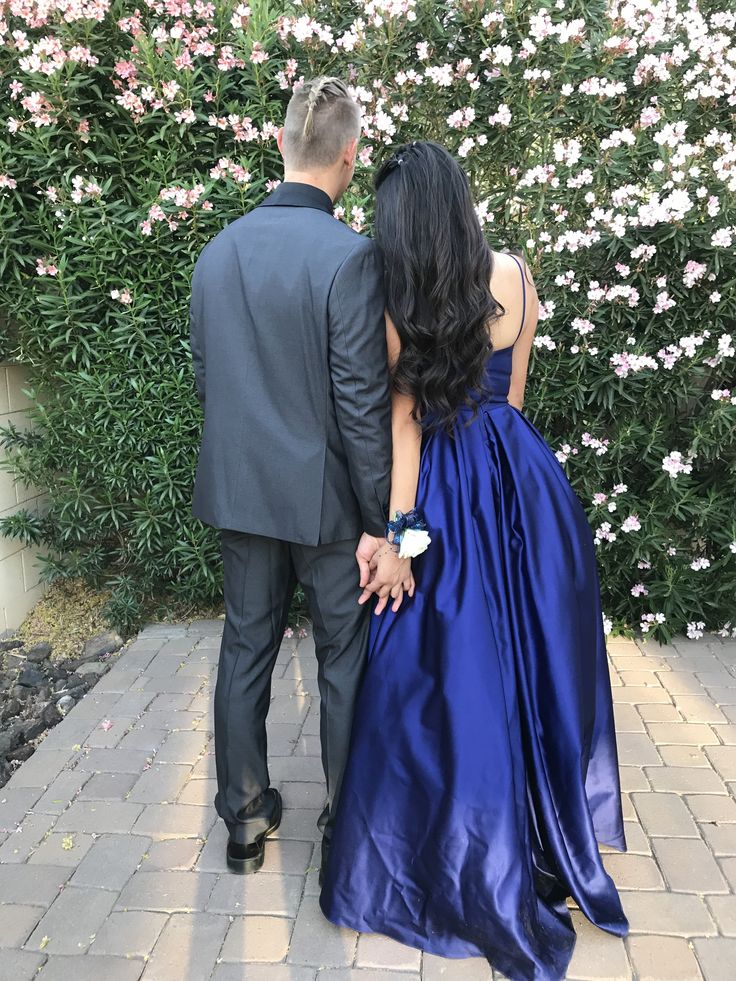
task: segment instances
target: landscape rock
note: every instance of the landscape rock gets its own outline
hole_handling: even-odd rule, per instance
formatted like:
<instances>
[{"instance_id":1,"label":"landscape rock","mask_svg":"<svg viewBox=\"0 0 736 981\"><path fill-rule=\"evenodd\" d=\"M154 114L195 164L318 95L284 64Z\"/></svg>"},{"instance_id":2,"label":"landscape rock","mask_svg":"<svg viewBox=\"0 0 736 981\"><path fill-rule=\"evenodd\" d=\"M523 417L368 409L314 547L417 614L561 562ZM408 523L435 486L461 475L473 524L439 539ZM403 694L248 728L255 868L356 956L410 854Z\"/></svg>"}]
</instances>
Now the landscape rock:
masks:
<instances>
[{"instance_id":1,"label":"landscape rock","mask_svg":"<svg viewBox=\"0 0 736 981\"><path fill-rule=\"evenodd\" d=\"M35 751L35 748L32 744L26 743L19 746L8 754L8 759L12 760L24 761L31 757Z\"/></svg>"},{"instance_id":2,"label":"landscape rock","mask_svg":"<svg viewBox=\"0 0 736 981\"><path fill-rule=\"evenodd\" d=\"M109 670L109 665L101 661L84 664L77 669L76 674L84 678L90 675L99 677Z\"/></svg>"},{"instance_id":3,"label":"landscape rock","mask_svg":"<svg viewBox=\"0 0 736 981\"><path fill-rule=\"evenodd\" d=\"M123 638L117 633L113 631L107 631L93 637L86 641L80 661L88 661L98 659L101 655L117 651L124 643Z\"/></svg>"},{"instance_id":4,"label":"landscape rock","mask_svg":"<svg viewBox=\"0 0 736 981\"><path fill-rule=\"evenodd\" d=\"M19 730L26 742L28 742L40 735L47 727L42 717L22 721L19 725Z\"/></svg>"},{"instance_id":5,"label":"landscape rock","mask_svg":"<svg viewBox=\"0 0 736 981\"><path fill-rule=\"evenodd\" d=\"M42 709L42 718L47 728L50 728L57 724L64 717L56 703L50 702Z\"/></svg>"},{"instance_id":6,"label":"landscape rock","mask_svg":"<svg viewBox=\"0 0 736 981\"><path fill-rule=\"evenodd\" d=\"M0 721L5 722L17 716L21 710L21 703L19 699L11 696L7 699L0 715Z\"/></svg>"},{"instance_id":7,"label":"landscape rock","mask_svg":"<svg viewBox=\"0 0 736 981\"><path fill-rule=\"evenodd\" d=\"M27 661L35 663L39 663L48 659L52 651L52 645L47 642L40 642L25 650Z\"/></svg>"},{"instance_id":8,"label":"landscape rock","mask_svg":"<svg viewBox=\"0 0 736 981\"><path fill-rule=\"evenodd\" d=\"M75 700L70 694L65 694L57 701L56 706L62 716L66 715L71 708L75 705Z\"/></svg>"},{"instance_id":9,"label":"landscape rock","mask_svg":"<svg viewBox=\"0 0 736 981\"><path fill-rule=\"evenodd\" d=\"M23 642L17 638L6 638L1 640L0 641L0 652L14 650L23 647Z\"/></svg>"},{"instance_id":10,"label":"landscape rock","mask_svg":"<svg viewBox=\"0 0 736 981\"><path fill-rule=\"evenodd\" d=\"M32 664L26 664L21 670L18 675L17 684L24 687L36 687L42 684L46 680L45 676L39 668Z\"/></svg>"}]
</instances>

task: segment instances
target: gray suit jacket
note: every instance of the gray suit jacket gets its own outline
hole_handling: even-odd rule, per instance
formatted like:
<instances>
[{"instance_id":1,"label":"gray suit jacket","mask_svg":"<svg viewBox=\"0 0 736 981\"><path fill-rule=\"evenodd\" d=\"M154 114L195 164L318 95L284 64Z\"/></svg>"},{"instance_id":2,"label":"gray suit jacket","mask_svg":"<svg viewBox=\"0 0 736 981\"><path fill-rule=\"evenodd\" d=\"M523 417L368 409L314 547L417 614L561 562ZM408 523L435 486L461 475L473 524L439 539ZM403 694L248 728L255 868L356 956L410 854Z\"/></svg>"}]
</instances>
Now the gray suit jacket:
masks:
<instances>
[{"instance_id":1,"label":"gray suit jacket","mask_svg":"<svg viewBox=\"0 0 736 981\"><path fill-rule=\"evenodd\" d=\"M374 244L334 218L329 196L312 185L290 182L282 184L257 208L230 224L205 246L194 268L190 309L190 336L197 393L204 410L204 428L196 475L192 514L211 525L309 545L354 538L362 531L383 536L387 517L391 455L389 394L381 256Z\"/></svg>"}]
</instances>

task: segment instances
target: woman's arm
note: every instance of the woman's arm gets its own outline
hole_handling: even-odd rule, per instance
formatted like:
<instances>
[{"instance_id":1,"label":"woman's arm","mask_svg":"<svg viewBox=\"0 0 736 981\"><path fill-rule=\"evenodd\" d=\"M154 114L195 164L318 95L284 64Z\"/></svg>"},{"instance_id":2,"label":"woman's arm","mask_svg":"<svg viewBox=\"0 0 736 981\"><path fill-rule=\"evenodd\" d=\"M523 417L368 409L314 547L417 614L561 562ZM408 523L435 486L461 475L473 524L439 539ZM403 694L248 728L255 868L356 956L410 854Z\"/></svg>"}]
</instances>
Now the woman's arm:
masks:
<instances>
[{"instance_id":1,"label":"woman's arm","mask_svg":"<svg viewBox=\"0 0 736 981\"><path fill-rule=\"evenodd\" d=\"M508 399L509 403L520 411L523 409L524 396L530 355L538 320L539 305L537 292L528 266L524 262L523 267L523 274L526 279L526 311L523 324L518 338L514 346L511 375Z\"/></svg>"},{"instance_id":2,"label":"woman's arm","mask_svg":"<svg viewBox=\"0 0 736 981\"><path fill-rule=\"evenodd\" d=\"M422 432L420 423L412 417L415 403L413 398L392 390L391 407L393 451L390 498L390 514L391 518L399 510L405 513L415 507L419 472ZM389 365L392 370L398 359L400 351L400 339L391 318L386 315Z\"/></svg>"},{"instance_id":3,"label":"woman's arm","mask_svg":"<svg viewBox=\"0 0 736 981\"><path fill-rule=\"evenodd\" d=\"M391 402L393 457L391 476L390 507L389 513L392 518L398 510L406 513L415 507L419 471L422 433L420 424L412 418L415 400L392 389ZM392 580L397 583L390 591L390 597L394 599L392 609L396 612L402 603L404 590L412 597L414 590L410 559L400 559L394 550L386 545L379 549L374 560L375 572L374 583ZM398 360L400 349L400 340L394 324L386 313L386 333L389 365L392 369ZM380 597L374 613L380 614L388 603L389 595ZM359 602L364 602L376 590L369 583Z\"/></svg>"}]
</instances>

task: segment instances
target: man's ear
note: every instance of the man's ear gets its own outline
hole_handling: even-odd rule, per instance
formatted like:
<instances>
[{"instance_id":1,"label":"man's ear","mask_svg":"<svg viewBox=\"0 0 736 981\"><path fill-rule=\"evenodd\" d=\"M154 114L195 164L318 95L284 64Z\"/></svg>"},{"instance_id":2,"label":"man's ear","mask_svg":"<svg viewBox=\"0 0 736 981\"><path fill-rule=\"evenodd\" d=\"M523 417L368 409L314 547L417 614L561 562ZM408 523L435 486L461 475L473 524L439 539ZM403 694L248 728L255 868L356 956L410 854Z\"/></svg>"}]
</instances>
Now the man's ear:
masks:
<instances>
[{"instance_id":1,"label":"man's ear","mask_svg":"<svg viewBox=\"0 0 736 981\"><path fill-rule=\"evenodd\" d=\"M343 163L349 168L354 166L356 160L358 139L354 138L346 144L344 152Z\"/></svg>"},{"instance_id":2,"label":"man's ear","mask_svg":"<svg viewBox=\"0 0 736 981\"><path fill-rule=\"evenodd\" d=\"M284 153L283 145L284 133L284 128L283 126L278 129L277 134L277 145L281 155L285 160Z\"/></svg>"}]
</instances>

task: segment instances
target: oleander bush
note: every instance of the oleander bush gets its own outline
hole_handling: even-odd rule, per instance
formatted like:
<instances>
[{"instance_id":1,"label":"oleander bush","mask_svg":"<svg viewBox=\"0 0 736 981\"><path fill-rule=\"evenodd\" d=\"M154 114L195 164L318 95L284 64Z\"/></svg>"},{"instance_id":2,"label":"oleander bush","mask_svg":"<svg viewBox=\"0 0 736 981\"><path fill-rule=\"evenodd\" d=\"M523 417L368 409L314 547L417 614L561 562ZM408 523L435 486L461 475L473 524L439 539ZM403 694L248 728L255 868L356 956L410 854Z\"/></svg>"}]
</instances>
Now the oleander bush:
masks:
<instances>
[{"instance_id":1,"label":"oleander bush","mask_svg":"<svg viewBox=\"0 0 736 981\"><path fill-rule=\"evenodd\" d=\"M201 425L188 348L188 294L192 264L206 240L265 196L282 174L274 135L293 87L314 74L337 74L349 81L364 108L364 136L356 180L338 215L359 229L370 230L372 170L392 145L421 137L441 141L459 156L472 181L480 219L494 248L523 248L543 299L525 410L551 444L587 510L597 543L607 621L616 629L639 629L665 641L674 631L732 633L736 590L734 331L736 312L736 77L735 14L730 0L570 0L544 5L534 0L386 0L240 4L195 0L0 0L0 308L5 322L4 353L28 366L35 428L4 433L18 477L49 488L50 506L44 517L22 512L4 520L1 531L46 545L45 578L80 576L113 588L110 615L122 626L134 625L152 595L193 603L215 599L221 589L218 537L191 517L189 506Z\"/></svg>"}]
</instances>

